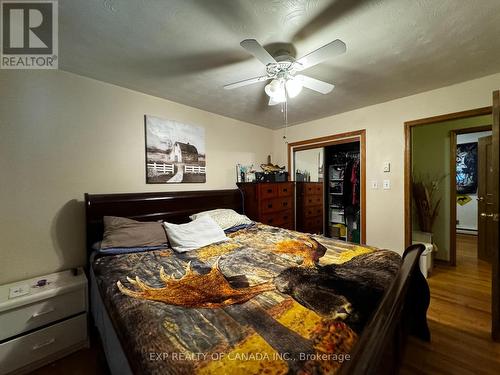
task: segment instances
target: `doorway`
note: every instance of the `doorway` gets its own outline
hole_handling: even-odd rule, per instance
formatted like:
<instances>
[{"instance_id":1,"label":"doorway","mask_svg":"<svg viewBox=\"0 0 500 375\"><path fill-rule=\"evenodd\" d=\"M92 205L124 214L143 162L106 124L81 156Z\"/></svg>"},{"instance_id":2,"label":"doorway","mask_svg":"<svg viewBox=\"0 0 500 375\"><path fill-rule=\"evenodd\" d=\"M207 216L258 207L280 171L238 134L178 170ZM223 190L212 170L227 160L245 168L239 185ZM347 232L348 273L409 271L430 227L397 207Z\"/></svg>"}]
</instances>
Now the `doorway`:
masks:
<instances>
[{"instance_id":1,"label":"doorway","mask_svg":"<svg viewBox=\"0 0 500 375\"><path fill-rule=\"evenodd\" d=\"M289 175L296 184L296 195L295 210L297 230L312 233L318 233L318 228L322 234L345 241L349 240L364 244L366 240L366 201L365 130L344 133L296 142L288 143L288 170L294 172ZM332 198L334 194L339 196L344 193L343 186L340 182L340 175L331 177L336 181L330 181L330 166L333 165L334 156L341 157L344 169L354 155L354 151L357 151L358 167L358 177L354 183L358 208L353 215L349 214L349 223L344 217L344 207L334 203ZM330 222L335 213L335 223ZM355 146L357 150L347 150ZM352 164L349 170L352 174ZM342 182L345 175L342 174ZM321 206L321 212L317 207ZM337 209L336 213L331 211ZM309 203L314 206L309 207Z\"/></svg>"},{"instance_id":2,"label":"doorway","mask_svg":"<svg viewBox=\"0 0 500 375\"><path fill-rule=\"evenodd\" d=\"M493 106L481 108L406 122L404 126L405 138L405 156L404 160L405 182L405 246L411 245L415 218L412 214L412 207L414 200L412 189L414 184L412 164L413 160L413 132L415 128L431 125L436 126L455 119L469 119L474 117L488 115L492 120L493 139L492 143L493 151L493 168L491 172L493 176L498 176L498 150L500 121L500 94L497 90L493 95ZM433 287L434 274L428 281L431 288L431 300L434 301L437 296L436 302L431 303L431 306L439 306L440 301L449 305L449 297L453 296L457 297L458 309L471 306L465 299L461 298L459 291L466 290L469 285L482 285L486 287L490 284L492 289L487 288L491 293L491 300L488 302L488 293L479 293L486 298L484 302L491 306L491 313L486 314L490 317L488 326L494 340L500 340L500 292L499 287L500 259L498 249L498 177L495 178L494 189L495 193L491 205L485 214L487 219L495 222L494 226L493 237L489 239L495 248L495 252L492 266L491 283L486 282L474 283L468 282L469 278L460 272L454 277L450 277L448 281L437 283L437 295ZM456 308L449 306L437 312L435 317L436 321L443 322L444 317L451 317ZM459 267L453 266L448 258L440 267L449 267L449 270L457 272ZM471 326L474 331L478 325L471 321ZM444 202L450 205L450 200L445 198ZM474 291L467 295L477 295ZM469 315L459 314L462 318ZM458 293L450 293L451 289ZM452 322L445 323L455 326ZM442 291L438 291L440 284ZM456 290L458 282L460 287ZM447 311L450 307L454 310ZM454 233L457 228L453 227Z\"/></svg>"},{"instance_id":3,"label":"doorway","mask_svg":"<svg viewBox=\"0 0 500 375\"><path fill-rule=\"evenodd\" d=\"M457 248L470 250L469 254L460 254L461 258L468 255L471 261L478 259L491 263L491 259L493 255L492 242L485 239L491 238L491 224L480 215L486 211L486 198L492 196L492 182L486 169L491 169L492 155L492 125L487 126L452 130L450 134L451 145L450 152L450 265L457 265Z\"/></svg>"},{"instance_id":4,"label":"doorway","mask_svg":"<svg viewBox=\"0 0 500 375\"><path fill-rule=\"evenodd\" d=\"M325 211L326 209L325 221L326 235L332 238L359 244L360 242L361 225L360 196L360 186L365 182L360 180L360 141L354 141L326 146L324 153L325 159L324 163L325 167Z\"/></svg>"}]
</instances>

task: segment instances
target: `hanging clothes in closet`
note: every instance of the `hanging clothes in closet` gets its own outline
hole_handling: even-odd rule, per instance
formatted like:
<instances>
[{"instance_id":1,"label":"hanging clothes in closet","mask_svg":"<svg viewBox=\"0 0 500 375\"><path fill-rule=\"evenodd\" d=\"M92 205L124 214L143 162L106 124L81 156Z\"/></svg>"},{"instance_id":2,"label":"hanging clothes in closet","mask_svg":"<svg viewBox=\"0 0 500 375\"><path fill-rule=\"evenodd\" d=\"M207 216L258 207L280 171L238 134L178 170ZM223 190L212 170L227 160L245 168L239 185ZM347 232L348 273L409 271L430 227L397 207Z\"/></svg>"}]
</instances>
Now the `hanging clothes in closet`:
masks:
<instances>
[{"instance_id":1,"label":"hanging clothes in closet","mask_svg":"<svg viewBox=\"0 0 500 375\"><path fill-rule=\"evenodd\" d=\"M360 200L360 172L359 153L355 153L353 154L348 154L346 165L344 172L343 189L344 217L347 228L347 241L359 242L359 222Z\"/></svg>"}]
</instances>

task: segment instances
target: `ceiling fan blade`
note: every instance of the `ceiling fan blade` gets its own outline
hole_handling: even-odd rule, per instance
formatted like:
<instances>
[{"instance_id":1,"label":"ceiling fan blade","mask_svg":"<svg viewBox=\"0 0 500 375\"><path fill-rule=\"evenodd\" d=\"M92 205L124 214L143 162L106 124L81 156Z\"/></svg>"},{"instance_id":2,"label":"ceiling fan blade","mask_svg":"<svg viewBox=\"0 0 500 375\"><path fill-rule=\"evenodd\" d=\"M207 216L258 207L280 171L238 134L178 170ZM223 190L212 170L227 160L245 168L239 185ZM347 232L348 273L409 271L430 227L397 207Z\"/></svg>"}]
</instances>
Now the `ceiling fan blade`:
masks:
<instances>
[{"instance_id":1,"label":"ceiling fan blade","mask_svg":"<svg viewBox=\"0 0 500 375\"><path fill-rule=\"evenodd\" d=\"M306 69L324 61L328 59L344 53L346 52L346 47L345 43L338 39L337 39L300 58L295 62L299 64L297 64L296 69L299 71Z\"/></svg>"},{"instance_id":2,"label":"ceiling fan blade","mask_svg":"<svg viewBox=\"0 0 500 375\"><path fill-rule=\"evenodd\" d=\"M327 94L331 92L333 90L334 86L335 85L307 76L302 75L298 75L294 78L297 78L301 80L303 86L309 89L319 92L323 94Z\"/></svg>"},{"instance_id":3,"label":"ceiling fan blade","mask_svg":"<svg viewBox=\"0 0 500 375\"><path fill-rule=\"evenodd\" d=\"M272 63L276 63L276 60L254 39L246 39L241 42L240 45L259 60L265 65L271 64Z\"/></svg>"},{"instance_id":4,"label":"ceiling fan blade","mask_svg":"<svg viewBox=\"0 0 500 375\"><path fill-rule=\"evenodd\" d=\"M271 79L267 76L261 76L259 77L258 77L247 79L230 84L223 86L225 87L223 88L228 90L253 84L258 82L265 81L269 79Z\"/></svg>"}]
</instances>

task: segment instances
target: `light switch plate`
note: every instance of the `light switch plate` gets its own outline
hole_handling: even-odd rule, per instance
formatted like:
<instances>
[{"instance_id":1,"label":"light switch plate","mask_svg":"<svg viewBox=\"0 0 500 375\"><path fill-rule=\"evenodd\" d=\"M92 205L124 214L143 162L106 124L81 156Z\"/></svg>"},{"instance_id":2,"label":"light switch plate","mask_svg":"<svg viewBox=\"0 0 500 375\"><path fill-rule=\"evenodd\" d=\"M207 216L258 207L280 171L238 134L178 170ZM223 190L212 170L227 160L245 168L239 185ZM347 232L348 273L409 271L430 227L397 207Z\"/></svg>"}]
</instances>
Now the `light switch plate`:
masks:
<instances>
[{"instance_id":1,"label":"light switch plate","mask_svg":"<svg viewBox=\"0 0 500 375\"><path fill-rule=\"evenodd\" d=\"M383 189L387 190L390 189L390 180L386 179L384 180L383 181Z\"/></svg>"},{"instance_id":2,"label":"light switch plate","mask_svg":"<svg viewBox=\"0 0 500 375\"><path fill-rule=\"evenodd\" d=\"M378 189L378 181L376 180L372 180L371 183L371 188L374 189Z\"/></svg>"},{"instance_id":3,"label":"light switch plate","mask_svg":"<svg viewBox=\"0 0 500 375\"><path fill-rule=\"evenodd\" d=\"M14 298L29 294L30 292L30 286L27 284L23 284L13 287L9 288L9 298Z\"/></svg>"},{"instance_id":4,"label":"light switch plate","mask_svg":"<svg viewBox=\"0 0 500 375\"><path fill-rule=\"evenodd\" d=\"M383 167L383 172L390 172L390 162L384 162Z\"/></svg>"}]
</instances>

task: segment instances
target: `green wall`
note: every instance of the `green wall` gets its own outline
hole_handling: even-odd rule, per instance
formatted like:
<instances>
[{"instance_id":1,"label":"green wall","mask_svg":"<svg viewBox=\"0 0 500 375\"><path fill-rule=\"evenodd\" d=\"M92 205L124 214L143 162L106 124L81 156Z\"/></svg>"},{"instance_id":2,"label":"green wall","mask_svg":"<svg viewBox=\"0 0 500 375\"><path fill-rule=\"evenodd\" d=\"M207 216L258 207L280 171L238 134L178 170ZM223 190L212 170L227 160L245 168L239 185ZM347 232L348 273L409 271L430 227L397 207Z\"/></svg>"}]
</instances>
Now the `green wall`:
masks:
<instances>
[{"instance_id":1,"label":"green wall","mask_svg":"<svg viewBox=\"0 0 500 375\"><path fill-rule=\"evenodd\" d=\"M450 228L449 218L450 216L450 159L450 130L459 129L487 125L491 125L492 121L491 115L486 115L463 119L455 120L437 123L432 125L425 125L412 128L412 166L413 176L418 175L429 175L433 177L446 176L439 185L439 190L438 194L441 198L441 203L439 213L433 228L434 236L434 242L438 248L436 258L445 260L449 260ZM414 207L413 209L413 229L419 230Z\"/></svg>"}]
</instances>

